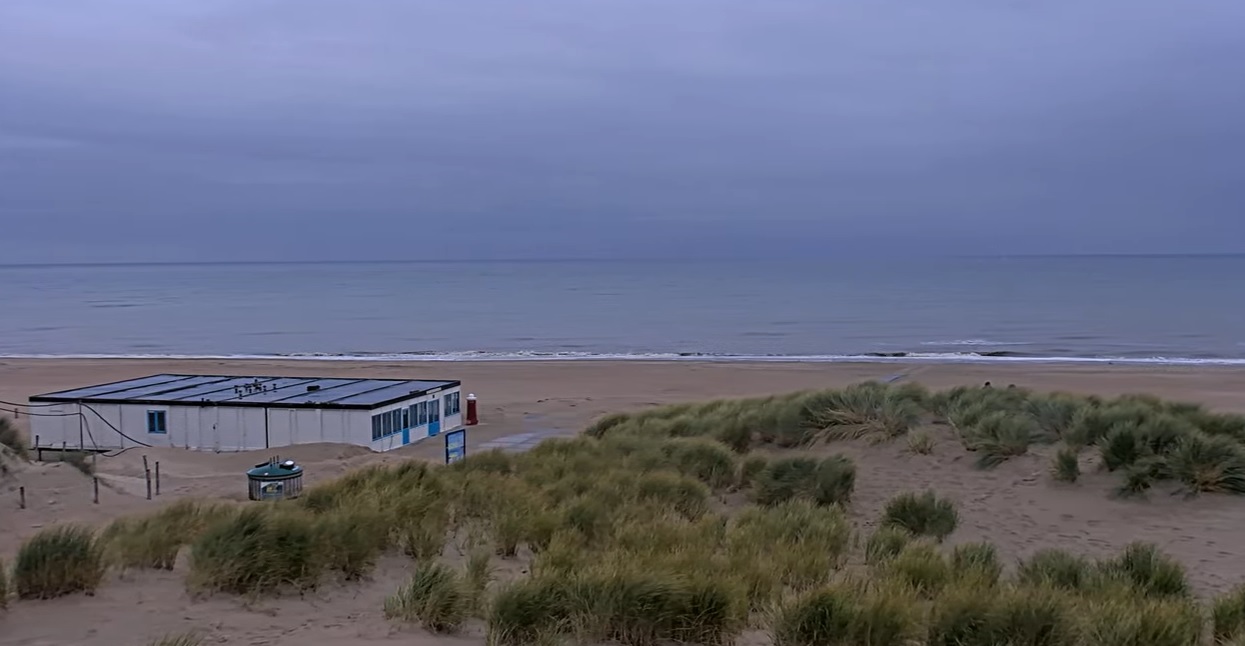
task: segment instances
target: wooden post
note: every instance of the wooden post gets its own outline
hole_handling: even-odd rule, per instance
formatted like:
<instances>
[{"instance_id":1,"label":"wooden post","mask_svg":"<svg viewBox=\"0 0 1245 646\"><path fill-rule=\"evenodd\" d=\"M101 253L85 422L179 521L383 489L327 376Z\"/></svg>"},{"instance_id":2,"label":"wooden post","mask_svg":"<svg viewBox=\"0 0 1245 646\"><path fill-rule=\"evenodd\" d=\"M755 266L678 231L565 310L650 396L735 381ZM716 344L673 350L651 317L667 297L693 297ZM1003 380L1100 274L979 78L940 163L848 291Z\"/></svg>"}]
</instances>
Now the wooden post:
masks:
<instances>
[{"instance_id":1,"label":"wooden post","mask_svg":"<svg viewBox=\"0 0 1245 646\"><path fill-rule=\"evenodd\" d=\"M94 504L99 504L99 482L98 477L93 477L93 500Z\"/></svg>"},{"instance_id":2,"label":"wooden post","mask_svg":"<svg viewBox=\"0 0 1245 646\"><path fill-rule=\"evenodd\" d=\"M60 456L60 461L64 463L67 450L67 442L62 440L62 448Z\"/></svg>"},{"instance_id":3,"label":"wooden post","mask_svg":"<svg viewBox=\"0 0 1245 646\"><path fill-rule=\"evenodd\" d=\"M152 475L150 470L145 471L146 483L146 496L147 500L152 500Z\"/></svg>"},{"instance_id":4,"label":"wooden post","mask_svg":"<svg viewBox=\"0 0 1245 646\"><path fill-rule=\"evenodd\" d=\"M42 462L42 454L41 450L40 437L39 435L35 435L35 448L37 459L37 461Z\"/></svg>"},{"instance_id":5,"label":"wooden post","mask_svg":"<svg viewBox=\"0 0 1245 646\"><path fill-rule=\"evenodd\" d=\"M149 471L148 457L145 455L142 457L143 461L144 469L145 471Z\"/></svg>"},{"instance_id":6,"label":"wooden post","mask_svg":"<svg viewBox=\"0 0 1245 646\"><path fill-rule=\"evenodd\" d=\"M160 495L160 462L156 460L155 465L155 495Z\"/></svg>"},{"instance_id":7,"label":"wooden post","mask_svg":"<svg viewBox=\"0 0 1245 646\"><path fill-rule=\"evenodd\" d=\"M25 487L20 485L19 490L19 505L20 509L26 509L26 502Z\"/></svg>"}]
</instances>

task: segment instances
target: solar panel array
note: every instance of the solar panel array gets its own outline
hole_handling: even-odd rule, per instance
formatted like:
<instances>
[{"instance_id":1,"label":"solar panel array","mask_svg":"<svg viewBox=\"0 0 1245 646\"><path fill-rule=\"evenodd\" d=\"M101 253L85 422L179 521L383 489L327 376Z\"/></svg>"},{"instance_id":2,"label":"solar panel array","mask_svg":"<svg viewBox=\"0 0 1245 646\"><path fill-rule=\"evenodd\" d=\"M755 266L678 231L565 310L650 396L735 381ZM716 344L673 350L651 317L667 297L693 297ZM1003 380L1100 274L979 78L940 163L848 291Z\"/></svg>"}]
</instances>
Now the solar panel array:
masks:
<instances>
[{"instance_id":1,"label":"solar panel array","mask_svg":"<svg viewBox=\"0 0 1245 646\"><path fill-rule=\"evenodd\" d=\"M459 385L458 381L436 380L365 379L299 377L194 375L162 374L34 396L30 401L80 401L92 403L124 403L216 405L259 405L340 408L368 408L435 390Z\"/></svg>"}]
</instances>

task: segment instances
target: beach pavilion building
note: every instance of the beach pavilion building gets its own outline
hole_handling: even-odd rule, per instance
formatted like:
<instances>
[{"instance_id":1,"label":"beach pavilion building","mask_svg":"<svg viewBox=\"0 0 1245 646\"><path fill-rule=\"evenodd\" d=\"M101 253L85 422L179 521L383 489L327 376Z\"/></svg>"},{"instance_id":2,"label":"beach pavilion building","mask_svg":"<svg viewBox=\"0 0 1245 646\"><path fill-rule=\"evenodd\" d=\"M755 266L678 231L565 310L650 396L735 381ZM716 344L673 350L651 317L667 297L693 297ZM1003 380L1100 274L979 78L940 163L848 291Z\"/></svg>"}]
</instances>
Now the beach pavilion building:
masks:
<instances>
[{"instance_id":1,"label":"beach pavilion building","mask_svg":"<svg viewBox=\"0 0 1245 646\"><path fill-rule=\"evenodd\" d=\"M112 450L140 446L156 446L219 451L243 451L322 442L356 444L381 452L462 428L460 381L160 374L30 397L31 433L43 449Z\"/></svg>"}]
</instances>

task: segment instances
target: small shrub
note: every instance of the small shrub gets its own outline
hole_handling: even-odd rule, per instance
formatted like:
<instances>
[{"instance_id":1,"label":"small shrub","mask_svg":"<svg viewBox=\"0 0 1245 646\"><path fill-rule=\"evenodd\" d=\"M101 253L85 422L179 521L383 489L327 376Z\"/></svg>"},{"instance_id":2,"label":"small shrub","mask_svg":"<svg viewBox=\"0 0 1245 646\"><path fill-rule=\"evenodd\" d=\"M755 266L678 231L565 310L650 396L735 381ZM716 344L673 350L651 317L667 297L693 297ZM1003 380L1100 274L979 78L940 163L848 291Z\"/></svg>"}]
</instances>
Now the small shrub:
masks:
<instances>
[{"instance_id":1,"label":"small shrub","mask_svg":"<svg viewBox=\"0 0 1245 646\"><path fill-rule=\"evenodd\" d=\"M932 434L927 431L910 432L907 437L907 450L913 454L928 455L933 453L935 446L935 439Z\"/></svg>"},{"instance_id":2,"label":"small shrub","mask_svg":"<svg viewBox=\"0 0 1245 646\"><path fill-rule=\"evenodd\" d=\"M188 582L191 588L212 592L252 595L277 593L287 588L303 589L315 586L322 567L318 552L318 530L313 517L304 514L278 511L267 506L258 506L245 509L212 525L192 544Z\"/></svg>"},{"instance_id":3,"label":"small shrub","mask_svg":"<svg viewBox=\"0 0 1245 646\"><path fill-rule=\"evenodd\" d=\"M812 458L791 457L777 459L770 462L758 477L754 493L754 499L759 505L772 506L801 497L810 497L816 485L819 463Z\"/></svg>"},{"instance_id":4,"label":"small shrub","mask_svg":"<svg viewBox=\"0 0 1245 646\"><path fill-rule=\"evenodd\" d=\"M963 432L964 442L967 449L980 453L976 465L981 468L992 468L1013 457L1024 455L1035 438L1037 426L1033 419L1027 415L1004 411L997 411L987 414L974 425Z\"/></svg>"},{"instance_id":5,"label":"small shrub","mask_svg":"<svg viewBox=\"0 0 1245 646\"><path fill-rule=\"evenodd\" d=\"M1016 574L1017 580L1031 586L1049 586L1066 590L1082 590L1092 582L1094 573L1093 564L1086 558L1058 549L1046 549L1035 552L1029 559L1019 562Z\"/></svg>"},{"instance_id":6,"label":"small shrub","mask_svg":"<svg viewBox=\"0 0 1245 646\"><path fill-rule=\"evenodd\" d=\"M1141 431L1138 424L1130 423L1118 423L1110 428L1099 444L1099 448L1103 465L1110 471L1127 468L1149 453L1148 441Z\"/></svg>"},{"instance_id":7,"label":"small shrub","mask_svg":"<svg viewBox=\"0 0 1245 646\"><path fill-rule=\"evenodd\" d=\"M1115 558L1101 563L1100 568L1104 575L1117 577L1127 582L1136 590L1145 596L1160 597L1181 597L1190 595L1190 588L1183 565L1161 552L1152 543L1134 542L1125 547L1121 554Z\"/></svg>"},{"instance_id":8,"label":"small shrub","mask_svg":"<svg viewBox=\"0 0 1245 646\"><path fill-rule=\"evenodd\" d=\"M1046 395L1041 395L1031 398L1027 403L1025 410L1030 414L1044 434L1052 438L1063 439L1075 422L1078 412L1086 406L1084 398L1063 393L1054 393Z\"/></svg>"},{"instance_id":9,"label":"small shrub","mask_svg":"<svg viewBox=\"0 0 1245 646\"><path fill-rule=\"evenodd\" d=\"M1074 483L1078 480L1080 475L1079 458L1079 452L1074 448L1065 446L1059 449L1055 454L1052 463L1051 472L1054 479L1061 482Z\"/></svg>"},{"instance_id":10,"label":"small shrub","mask_svg":"<svg viewBox=\"0 0 1245 646\"><path fill-rule=\"evenodd\" d=\"M1123 481L1114 489L1114 495L1121 498L1127 498L1141 496L1151 489L1154 482L1154 478L1150 469L1143 465L1133 464L1124 469Z\"/></svg>"},{"instance_id":11,"label":"small shrub","mask_svg":"<svg viewBox=\"0 0 1245 646\"><path fill-rule=\"evenodd\" d=\"M902 527L884 525L875 530L867 539L865 548L866 562L872 565L884 563L899 554L913 539L912 534Z\"/></svg>"},{"instance_id":12,"label":"small shrub","mask_svg":"<svg viewBox=\"0 0 1245 646\"><path fill-rule=\"evenodd\" d=\"M28 459L28 451L25 439L17 428L8 417L0 417L0 445L7 447L23 460Z\"/></svg>"},{"instance_id":13,"label":"small shrub","mask_svg":"<svg viewBox=\"0 0 1245 646\"><path fill-rule=\"evenodd\" d=\"M854 463L848 457L835 455L824 459L818 464L816 474L816 488L814 494L814 500L821 505L844 504L849 502L855 486L856 470Z\"/></svg>"},{"instance_id":14,"label":"small shrub","mask_svg":"<svg viewBox=\"0 0 1245 646\"><path fill-rule=\"evenodd\" d=\"M998 580L1002 572L1002 566L998 559L996 547L992 544L987 542L958 544L953 550L951 557L951 563L956 575L961 578L968 579L987 585L994 585Z\"/></svg>"},{"instance_id":15,"label":"small shrub","mask_svg":"<svg viewBox=\"0 0 1245 646\"><path fill-rule=\"evenodd\" d=\"M663 448L677 469L685 475L696 478L714 489L726 488L734 481L736 467L735 456L729 448L717 441L701 439L679 439L667 442Z\"/></svg>"},{"instance_id":16,"label":"small shrub","mask_svg":"<svg viewBox=\"0 0 1245 646\"><path fill-rule=\"evenodd\" d=\"M1169 454L1167 462L1173 476L1182 483L1188 492L1192 494L1203 492L1245 494L1245 449L1232 437L1194 433L1179 440Z\"/></svg>"},{"instance_id":17,"label":"small shrub","mask_svg":"<svg viewBox=\"0 0 1245 646\"><path fill-rule=\"evenodd\" d=\"M1118 646L1122 645L1169 646L1196 646L1200 643L1204 621L1199 607L1193 602L1181 599L1153 600L1124 597L1111 597L1089 605L1084 611L1083 643L1087 646Z\"/></svg>"},{"instance_id":18,"label":"small shrub","mask_svg":"<svg viewBox=\"0 0 1245 646\"><path fill-rule=\"evenodd\" d=\"M955 530L958 523L958 516L954 503L947 499L939 498L932 490L919 494L909 492L897 495L886 504L882 524L900 527L917 536L929 536L941 541Z\"/></svg>"},{"instance_id":19,"label":"small shrub","mask_svg":"<svg viewBox=\"0 0 1245 646\"><path fill-rule=\"evenodd\" d=\"M19 549L13 565L13 586L20 599L49 599L80 592L93 594L103 577L105 569L102 551L90 529L76 526L63 526L43 530L24 542Z\"/></svg>"},{"instance_id":20,"label":"small shrub","mask_svg":"<svg viewBox=\"0 0 1245 646\"><path fill-rule=\"evenodd\" d=\"M386 618L418 623L433 633L455 633L467 618L470 610L470 596L456 572L443 564L430 562L419 566L409 582L385 600L384 611Z\"/></svg>"},{"instance_id":21,"label":"small shrub","mask_svg":"<svg viewBox=\"0 0 1245 646\"><path fill-rule=\"evenodd\" d=\"M904 548L899 554L888 561L885 566L886 572L922 595L929 597L935 595L951 580L953 575L951 567L947 560L938 550L936 546L922 543L913 543Z\"/></svg>"},{"instance_id":22,"label":"small shrub","mask_svg":"<svg viewBox=\"0 0 1245 646\"><path fill-rule=\"evenodd\" d=\"M1245 585L1241 585L1226 594L1216 598L1212 606L1212 627L1215 644L1229 644L1239 640L1245 636Z\"/></svg>"}]
</instances>

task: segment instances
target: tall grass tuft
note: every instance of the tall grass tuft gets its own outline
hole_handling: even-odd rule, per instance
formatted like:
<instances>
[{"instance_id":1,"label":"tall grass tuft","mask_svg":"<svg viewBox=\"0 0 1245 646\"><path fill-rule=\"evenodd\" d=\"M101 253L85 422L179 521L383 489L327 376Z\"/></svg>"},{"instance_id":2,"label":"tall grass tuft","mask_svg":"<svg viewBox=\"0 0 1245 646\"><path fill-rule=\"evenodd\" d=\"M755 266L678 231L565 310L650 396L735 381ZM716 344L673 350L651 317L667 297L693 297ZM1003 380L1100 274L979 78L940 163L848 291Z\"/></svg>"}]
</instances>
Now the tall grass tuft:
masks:
<instances>
[{"instance_id":1,"label":"tall grass tuft","mask_svg":"<svg viewBox=\"0 0 1245 646\"><path fill-rule=\"evenodd\" d=\"M1212 606L1212 632L1215 644L1224 644L1237 643L1245 634L1245 585L1240 585L1229 592L1215 599Z\"/></svg>"},{"instance_id":2,"label":"tall grass tuft","mask_svg":"<svg viewBox=\"0 0 1245 646\"><path fill-rule=\"evenodd\" d=\"M998 597L994 590L972 585L961 584L945 589L933 602L928 621L925 643L929 646L995 646L1005 644L1003 618L998 606Z\"/></svg>"},{"instance_id":3,"label":"tall grass tuft","mask_svg":"<svg viewBox=\"0 0 1245 646\"><path fill-rule=\"evenodd\" d=\"M901 527L884 525L875 530L866 541L865 550L866 562L872 565L881 564L898 555L913 539L912 533Z\"/></svg>"},{"instance_id":4,"label":"tall grass tuft","mask_svg":"<svg viewBox=\"0 0 1245 646\"><path fill-rule=\"evenodd\" d=\"M1109 472L1127 468L1149 454L1149 444L1138 423L1128 422L1114 424L1102 439L1099 445L1102 463Z\"/></svg>"},{"instance_id":5,"label":"tall grass tuft","mask_svg":"<svg viewBox=\"0 0 1245 646\"><path fill-rule=\"evenodd\" d=\"M815 459L802 457L789 457L772 460L758 475L753 495L755 502L761 505L771 506L799 498L811 497L816 487L818 467L818 463Z\"/></svg>"},{"instance_id":6,"label":"tall grass tuft","mask_svg":"<svg viewBox=\"0 0 1245 646\"><path fill-rule=\"evenodd\" d=\"M1198 433L1190 434L1180 439L1169 454L1167 462L1173 476L1182 483L1187 491L1192 494L1203 492L1245 494L1245 448L1235 440L1227 436Z\"/></svg>"},{"instance_id":7,"label":"tall grass tuft","mask_svg":"<svg viewBox=\"0 0 1245 646\"><path fill-rule=\"evenodd\" d=\"M29 459L28 451L25 439L17 428L8 417L0 417L0 445L7 447L16 455L23 460Z\"/></svg>"},{"instance_id":8,"label":"tall grass tuft","mask_svg":"<svg viewBox=\"0 0 1245 646\"><path fill-rule=\"evenodd\" d=\"M20 599L49 599L80 592L93 594L103 578L105 567L102 551L92 531L86 528L77 526L63 526L42 530L21 545L14 561L13 570L13 586Z\"/></svg>"},{"instance_id":9,"label":"tall grass tuft","mask_svg":"<svg viewBox=\"0 0 1245 646\"><path fill-rule=\"evenodd\" d=\"M518 580L503 587L493 596L488 612L487 625L487 640L491 646L523 646L557 643L559 636L569 632L571 625L570 604L571 582L565 578L555 577L532 577Z\"/></svg>"},{"instance_id":10,"label":"tall grass tuft","mask_svg":"<svg viewBox=\"0 0 1245 646\"><path fill-rule=\"evenodd\" d=\"M720 489L730 486L735 479L736 469L736 461L734 453L726 446L716 441L696 438L681 438L667 441L662 448L676 468L685 475L696 478L714 489Z\"/></svg>"},{"instance_id":11,"label":"tall grass tuft","mask_svg":"<svg viewBox=\"0 0 1245 646\"><path fill-rule=\"evenodd\" d=\"M993 544L985 542L958 544L953 550L951 556L951 565L957 577L990 586L997 583L1002 573L1002 565L999 561L996 548Z\"/></svg>"},{"instance_id":12,"label":"tall grass tuft","mask_svg":"<svg viewBox=\"0 0 1245 646\"><path fill-rule=\"evenodd\" d=\"M471 596L457 572L441 563L429 562L419 566L409 582L384 601L384 613L387 618L418 623L433 633L452 633L458 631L469 615L471 608Z\"/></svg>"},{"instance_id":13,"label":"tall grass tuft","mask_svg":"<svg viewBox=\"0 0 1245 646\"><path fill-rule=\"evenodd\" d=\"M916 542L907 546L897 555L885 563L885 571L891 576L924 597L933 597L953 579L953 572L950 564L936 546L920 542Z\"/></svg>"},{"instance_id":14,"label":"tall grass tuft","mask_svg":"<svg viewBox=\"0 0 1245 646\"><path fill-rule=\"evenodd\" d=\"M810 425L817 430L809 437L809 441L843 439L869 438L875 441L885 441L902 436L919 422L922 412L920 403L914 400L912 392L894 388L878 382L865 382L850 386L840 391L828 391L809 398L806 403L809 411Z\"/></svg>"},{"instance_id":15,"label":"tall grass tuft","mask_svg":"<svg viewBox=\"0 0 1245 646\"><path fill-rule=\"evenodd\" d=\"M1112 596L1089 604L1081 611L1084 618L1083 643L1087 646L1117 646L1129 644L1152 646L1197 646L1201 640L1204 620L1199 607L1188 599L1141 599L1125 596Z\"/></svg>"},{"instance_id":16,"label":"tall grass tuft","mask_svg":"<svg viewBox=\"0 0 1245 646\"><path fill-rule=\"evenodd\" d=\"M907 643L919 634L919 605L911 596L895 590L863 590L858 586L841 584L819 589L789 600L777 608L770 620L770 635L774 646L887 646Z\"/></svg>"},{"instance_id":17,"label":"tall grass tuft","mask_svg":"<svg viewBox=\"0 0 1245 646\"><path fill-rule=\"evenodd\" d=\"M760 475L766 468L768 462L766 458L762 456L750 456L740 464L736 486L740 489L746 489L752 487Z\"/></svg>"},{"instance_id":18,"label":"tall grass tuft","mask_svg":"<svg viewBox=\"0 0 1245 646\"><path fill-rule=\"evenodd\" d=\"M908 492L899 494L890 500L886 505L882 521L883 525L900 527L915 535L931 537L941 541L954 531L958 523L958 515L954 503L947 499L938 497L932 490L919 494Z\"/></svg>"},{"instance_id":19,"label":"tall grass tuft","mask_svg":"<svg viewBox=\"0 0 1245 646\"><path fill-rule=\"evenodd\" d=\"M1074 447L1066 446L1060 448L1054 455L1052 460L1051 473L1054 479L1061 482L1074 483L1078 481L1080 474L1079 453Z\"/></svg>"},{"instance_id":20,"label":"tall grass tuft","mask_svg":"<svg viewBox=\"0 0 1245 646\"><path fill-rule=\"evenodd\" d=\"M976 465L981 468L992 468L1013 457L1024 455L1035 440L1038 430L1036 422L1029 415L1006 411L995 411L985 415L973 425L961 430L961 434L966 448L979 454Z\"/></svg>"},{"instance_id":21,"label":"tall grass tuft","mask_svg":"<svg viewBox=\"0 0 1245 646\"><path fill-rule=\"evenodd\" d=\"M819 504L824 505L847 504L850 500L855 487L856 471L855 465L848 457L837 455L823 459L818 463L815 475L816 480L813 498Z\"/></svg>"},{"instance_id":22,"label":"tall grass tuft","mask_svg":"<svg viewBox=\"0 0 1245 646\"><path fill-rule=\"evenodd\" d=\"M275 594L287 589L298 591L316 586L323 564L319 550L319 534L313 517L295 511L274 509L268 506L257 506L244 509L211 525L191 546L189 582L190 588L206 592L221 592L245 595Z\"/></svg>"},{"instance_id":23,"label":"tall grass tuft","mask_svg":"<svg viewBox=\"0 0 1245 646\"><path fill-rule=\"evenodd\" d=\"M179 551L199 536L208 525L234 512L233 507L220 503L184 499L176 502L155 513L140 517L119 519L108 525L100 535L99 539L109 563L122 568L143 568L173 570Z\"/></svg>"},{"instance_id":24,"label":"tall grass tuft","mask_svg":"<svg viewBox=\"0 0 1245 646\"><path fill-rule=\"evenodd\" d=\"M1061 591L1046 587L1019 587L1006 590L999 598L997 608L1001 641L1009 646L1065 646L1078 643L1079 631L1075 609L1076 601Z\"/></svg>"},{"instance_id":25,"label":"tall grass tuft","mask_svg":"<svg viewBox=\"0 0 1245 646\"><path fill-rule=\"evenodd\" d=\"M1057 549L1044 549L1036 552L1027 559L1020 562L1016 570L1016 577L1019 582L1033 586L1048 586L1065 590L1083 590L1093 582L1095 573L1093 563L1081 556Z\"/></svg>"},{"instance_id":26,"label":"tall grass tuft","mask_svg":"<svg viewBox=\"0 0 1245 646\"><path fill-rule=\"evenodd\" d=\"M1099 567L1103 575L1127 582L1132 588L1144 596L1157 597L1186 597L1192 592L1186 576L1185 569L1179 562L1160 552L1154 544L1135 542L1130 544L1115 558L1102 562Z\"/></svg>"}]
</instances>

